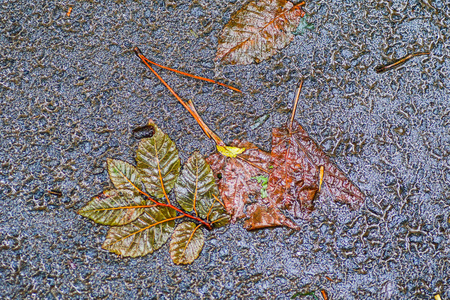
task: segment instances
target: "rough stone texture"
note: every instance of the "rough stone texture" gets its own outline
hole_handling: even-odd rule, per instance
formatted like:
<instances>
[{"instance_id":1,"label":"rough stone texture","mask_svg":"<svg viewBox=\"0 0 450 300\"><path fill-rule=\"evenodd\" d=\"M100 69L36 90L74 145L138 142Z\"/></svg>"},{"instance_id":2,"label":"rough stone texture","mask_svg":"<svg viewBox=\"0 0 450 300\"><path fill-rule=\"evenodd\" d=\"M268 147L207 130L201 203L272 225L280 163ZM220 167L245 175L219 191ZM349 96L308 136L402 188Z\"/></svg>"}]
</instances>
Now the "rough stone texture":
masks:
<instances>
[{"instance_id":1,"label":"rough stone texture","mask_svg":"<svg viewBox=\"0 0 450 300\"><path fill-rule=\"evenodd\" d=\"M326 289L333 299L430 299L439 292L444 300L450 298L449 209L450 188L450 82L449 3L444 1L309 1L305 8L315 29L295 38L289 46L269 60L257 65L217 67L213 62L218 36L232 13L245 4L245 0L109 1L72 1L72 16L66 16L69 4L59 1L0 1L0 299L288 299L296 292ZM134 259L123 259L100 249L107 229L75 214L89 199L109 185L106 168L106 157L133 161L137 141L132 136L132 129L145 124L150 117L176 141L183 161L197 148L205 155L213 152L213 143L207 140L195 122L130 50L135 45L155 61L178 69L235 84L246 92L242 96L222 88L164 71L162 75L184 99L193 99L205 120L226 141L244 137L269 151L271 128L287 122L299 77L306 78L296 119L361 189L367 195L366 204L360 211L350 212L346 207L335 205L323 194L311 222L299 222L303 229L297 233L283 228L248 233L239 223L206 234L205 246L198 260L189 266L175 266L170 259L167 245L150 256ZM397 70L376 74L373 68L389 59L424 50L432 50L430 57L416 57ZM260 128L250 129L258 117L270 113L270 117ZM63 197L48 194L50 189L61 190Z\"/></svg>"}]
</instances>

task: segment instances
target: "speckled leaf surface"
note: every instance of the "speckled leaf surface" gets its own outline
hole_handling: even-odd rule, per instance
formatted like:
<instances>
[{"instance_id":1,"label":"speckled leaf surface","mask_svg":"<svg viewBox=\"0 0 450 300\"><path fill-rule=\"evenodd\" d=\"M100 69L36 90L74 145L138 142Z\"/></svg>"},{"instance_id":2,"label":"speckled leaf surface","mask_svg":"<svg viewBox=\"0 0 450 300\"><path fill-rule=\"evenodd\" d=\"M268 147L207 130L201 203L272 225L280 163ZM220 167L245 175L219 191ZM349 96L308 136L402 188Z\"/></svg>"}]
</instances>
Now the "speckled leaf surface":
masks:
<instances>
[{"instance_id":1,"label":"speckled leaf surface","mask_svg":"<svg viewBox=\"0 0 450 300\"><path fill-rule=\"evenodd\" d=\"M257 180L251 178L254 177L267 174L257 167L259 167L265 170L269 170L270 160L270 154L259 149L251 143L247 142L233 141L232 146L241 148L245 146L246 150L239 156L252 164L250 164L238 158L232 158L224 156L219 153L215 153L207 158L208 163L210 164L216 178L219 188L221 197L223 200L226 209L231 216L231 221L234 222L238 219L245 217L245 205L250 203L250 196L259 197L261 187Z\"/></svg>"},{"instance_id":2,"label":"speckled leaf surface","mask_svg":"<svg viewBox=\"0 0 450 300\"><path fill-rule=\"evenodd\" d=\"M230 21L225 26L219 38L219 44L216 56L216 60L220 60L225 63L246 65L255 62L259 62L269 58L279 50L287 46L292 40L294 36L293 33L298 26L301 19L305 14L300 4L294 5L292 2L284 0L263 0L250 2L232 16Z\"/></svg>"},{"instance_id":3,"label":"speckled leaf surface","mask_svg":"<svg viewBox=\"0 0 450 300\"><path fill-rule=\"evenodd\" d=\"M284 215L279 209L275 207L262 204L258 202L248 206L246 212L249 217L246 221L245 219L244 227L248 230L252 230L280 226L285 226L294 229L299 230L300 228L296 223L289 218Z\"/></svg>"},{"instance_id":4,"label":"speckled leaf surface","mask_svg":"<svg viewBox=\"0 0 450 300\"><path fill-rule=\"evenodd\" d=\"M262 185L257 178L268 176L272 169L270 154L258 148L254 145L248 142L233 141L233 145L240 147L244 147L248 149L237 158L226 157L218 153L212 155L206 159L210 163L219 186L219 189L226 209L231 216L231 221L234 222L239 219L246 217L244 227L249 230L280 226L286 226L295 229L300 229L294 222L283 214L267 197L263 197L261 191ZM225 218L221 220L215 213L211 213L211 220L215 219L219 226L223 221L227 222Z\"/></svg>"},{"instance_id":5,"label":"speckled leaf surface","mask_svg":"<svg viewBox=\"0 0 450 300\"><path fill-rule=\"evenodd\" d=\"M119 160L108 158L107 163L109 176L112 182L117 189L126 189L136 191L136 187L142 191L142 185L139 173L134 166L126 162Z\"/></svg>"},{"instance_id":6,"label":"speckled leaf surface","mask_svg":"<svg viewBox=\"0 0 450 300\"><path fill-rule=\"evenodd\" d=\"M145 201L138 193L128 190L110 190L102 193L92 198L92 199L88 204L78 211L79 214L90 219L99 224L114 226L123 225L132 222L144 212Z\"/></svg>"},{"instance_id":7,"label":"speckled leaf surface","mask_svg":"<svg viewBox=\"0 0 450 300\"><path fill-rule=\"evenodd\" d=\"M113 252L119 255L133 257L142 256L153 252L161 247L168 239L172 233L175 226L175 219L180 218L176 216L176 211L170 208L164 207L153 207L145 209L144 213L132 223L118 227L112 227L109 231L105 241L102 246L103 249Z\"/></svg>"},{"instance_id":8,"label":"speckled leaf surface","mask_svg":"<svg viewBox=\"0 0 450 300\"><path fill-rule=\"evenodd\" d=\"M173 233L172 238L170 244L170 254L172 259L175 264L189 264L193 262L199 255L203 247L204 243L204 235L199 226L192 222L183 222L177 226Z\"/></svg>"},{"instance_id":9,"label":"speckled leaf surface","mask_svg":"<svg viewBox=\"0 0 450 300\"><path fill-rule=\"evenodd\" d=\"M333 199L342 203L348 204L353 208L357 208L364 202L364 196L360 190L347 178L345 174L334 165L329 158L316 144L309 136L305 130L294 120L291 133L286 125L273 130L272 143L272 156L274 168L269 178L267 192L272 203L277 207L288 210L297 217L308 219L309 215L314 208L314 200L319 189L319 170L320 166L324 166L324 175L323 182Z\"/></svg>"},{"instance_id":10,"label":"speckled leaf surface","mask_svg":"<svg viewBox=\"0 0 450 300\"><path fill-rule=\"evenodd\" d=\"M177 149L175 143L160 129L151 121L148 124L153 126L155 130L154 135L150 138L142 139L139 144L136 158L137 164L137 168L141 175L145 187L150 194L158 198L164 197L164 192L169 193L174 186L180 171L180 162Z\"/></svg>"},{"instance_id":11,"label":"speckled leaf surface","mask_svg":"<svg viewBox=\"0 0 450 300\"><path fill-rule=\"evenodd\" d=\"M215 201L213 194L217 195L219 194L218 189L215 183L214 176L209 165L201 155L200 153L196 151L192 155L184 165L180 176L179 176L175 186L175 192L177 197L177 201L184 210L188 212L195 211L198 216L205 218L213 201Z\"/></svg>"}]
</instances>

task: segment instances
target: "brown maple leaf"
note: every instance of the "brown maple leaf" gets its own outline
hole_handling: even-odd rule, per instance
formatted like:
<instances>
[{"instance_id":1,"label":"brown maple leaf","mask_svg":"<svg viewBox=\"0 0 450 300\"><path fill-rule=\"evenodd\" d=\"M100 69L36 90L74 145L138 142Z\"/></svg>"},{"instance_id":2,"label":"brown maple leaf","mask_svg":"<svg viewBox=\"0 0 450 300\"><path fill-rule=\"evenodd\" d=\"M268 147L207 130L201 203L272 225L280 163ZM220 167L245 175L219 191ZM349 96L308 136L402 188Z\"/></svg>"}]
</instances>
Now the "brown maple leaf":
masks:
<instances>
[{"instance_id":1,"label":"brown maple leaf","mask_svg":"<svg viewBox=\"0 0 450 300\"><path fill-rule=\"evenodd\" d=\"M232 216L233 222L240 218L247 217L244 227L250 230L276 226L285 226L296 229L300 229L294 222L283 214L282 210L287 210L297 218L308 219L314 208L314 202L323 184L335 201L350 205L354 209L358 208L363 202L364 196L360 190L347 178L345 174L334 165L329 158L294 119L296 109L301 88L301 83L296 96L293 112L289 125L273 129L272 150L270 155L248 142L241 142L235 141L232 146L241 147L246 147L246 151L234 158L227 157L217 153L212 155L207 159L216 177L224 204L227 210ZM254 178L265 176L267 185L266 193L268 197L262 195L261 184Z\"/></svg>"},{"instance_id":2,"label":"brown maple leaf","mask_svg":"<svg viewBox=\"0 0 450 300\"><path fill-rule=\"evenodd\" d=\"M272 204L279 208L288 210L297 218L308 219L310 214L314 208L314 200L320 189L320 168L323 167L323 183L333 198L342 203L348 204L355 209L363 202L364 196L360 190L350 181L342 171L337 168L320 148L309 136L305 130L295 121L292 121L290 128L286 125L279 128L274 128L272 140L272 156L273 170L269 178L267 191Z\"/></svg>"},{"instance_id":3,"label":"brown maple leaf","mask_svg":"<svg viewBox=\"0 0 450 300\"><path fill-rule=\"evenodd\" d=\"M216 153L206 158L215 176L224 205L228 212L232 217L232 223L241 218L248 217L243 226L249 230L278 226L286 226L295 229L300 229L294 222L282 214L278 208L272 205L268 198L262 198L261 185L255 178L259 176L269 176L270 169L272 161L270 154L258 148L250 142L234 140L230 146L247 149L243 153L236 157L227 157L219 153Z\"/></svg>"},{"instance_id":4,"label":"brown maple leaf","mask_svg":"<svg viewBox=\"0 0 450 300\"><path fill-rule=\"evenodd\" d=\"M215 177L225 207L232 217L232 223L239 219L245 217L245 205L251 203L250 196L260 198L261 185L253 178L257 176L265 175L269 167L271 159L270 154L258 148L250 142L234 140L230 146L243 148L247 149L237 158L228 157L218 153L213 154L206 159L210 165Z\"/></svg>"}]
</instances>

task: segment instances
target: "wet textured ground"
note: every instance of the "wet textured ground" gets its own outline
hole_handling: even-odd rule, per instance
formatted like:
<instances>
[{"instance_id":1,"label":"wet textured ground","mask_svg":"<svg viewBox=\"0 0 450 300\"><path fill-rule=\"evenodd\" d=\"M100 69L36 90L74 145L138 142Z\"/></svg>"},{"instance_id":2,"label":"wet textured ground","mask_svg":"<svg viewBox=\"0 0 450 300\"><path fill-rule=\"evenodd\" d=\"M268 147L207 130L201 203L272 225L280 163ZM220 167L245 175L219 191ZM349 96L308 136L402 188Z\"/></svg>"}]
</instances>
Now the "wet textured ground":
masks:
<instances>
[{"instance_id":1,"label":"wet textured ground","mask_svg":"<svg viewBox=\"0 0 450 300\"><path fill-rule=\"evenodd\" d=\"M327 290L332 299L430 299L439 292L444 300L450 298L449 250L450 174L449 35L450 5L444 1L308 1L306 9L315 28L300 36L273 58L257 65L241 66L220 66L213 62L219 33L232 14L246 2L241 0L119 1L93 1L35 1L0 1L0 299L288 299L296 292ZM91 197L110 185L105 168L106 157L120 158L132 162L137 144L130 131L152 117L176 143L184 160L197 148L206 156L215 149L195 122L130 50L135 45L155 61L178 69L235 84L246 92L242 96L222 88L164 71L162 75L185 100L192 99L206 122L224 139L246 138L269 151L271 128L287 121L299 77L306 78L296 118L367 196L365 207L355 213L335 204L323 193L311 222L300 221L303 230L296 232L282 228L247 233L239 223L207 234L207 241L199 259L189 266L174 266L170 259L167 245L152 255L135 259L122 259L99 248L108 229L75 214ZM432 51L430 56L416 57L399 69L381 74L374 73L375 66L416 51ZM262 126L252 130L257 118L267 114L271 115ZM46 192L53 189L62 191L62 198ZM69 6L74 6L70 17L65 16Z\"/></svg>"}]
</instances>

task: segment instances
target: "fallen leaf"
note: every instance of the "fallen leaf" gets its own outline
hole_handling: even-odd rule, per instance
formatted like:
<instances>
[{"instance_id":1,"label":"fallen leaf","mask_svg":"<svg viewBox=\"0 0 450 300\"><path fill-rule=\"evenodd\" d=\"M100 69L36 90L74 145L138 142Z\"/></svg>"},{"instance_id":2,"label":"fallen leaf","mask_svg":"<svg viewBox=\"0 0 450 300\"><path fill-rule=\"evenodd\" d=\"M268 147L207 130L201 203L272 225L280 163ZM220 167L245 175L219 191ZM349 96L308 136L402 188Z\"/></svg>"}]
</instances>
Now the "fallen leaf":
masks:
<instances>
[{"instance_id":1,"label":"fallen leaf","mask_svg":"<svg viewBox=\"0 0 450 300\"><path fill-rule=\"evenodd\" d=\"M218 228L218 227L222 227L229 223L230 219L230 216L226 211L223 205L217 201L213 202L209 210L207 217L211 223L213 227Z\"/></svg>"},{"instance_id":2,"label":"fallen leaf","mask_svg":"<svg viewBox=\"0 0 450 300\"><path fill-rule=\"evenodd\" d=\"M252 230L280 226L285 226L294 229L299 230L300 228L296 223L289 218L284 215L278 208L271 206L265 205L260 203L256 203L247 207L246 214L250 217L245 221L244 226L247 230Z\"/></svg>"},{"instance_id":3,"label":"fallen leaf","mask_svg":"<svg viewBox=\"0 0 450 300\"><path fill-rule=\"evenodd\" d=\"M270 163L270 154L257 148L256 146L248 142L233 141L232 146L247 149L237 158L223 156L221 153L216 153L208 157L207 160L211 167L215 176L225 208L231 216L233 222L246 216L244 212L245 205L251 202L248 196L260 197L260 192L261 186L253 177L267 174L262 170L267 170Z\"/></svg>"},{"instance_id":4,"label":"fallen leaf","mask_svg":"<svg viewBox=\"0 0 450 300\"><path fill-rule=\"evenodd\" d=\"M298 26L301 19L305 14L302 8L304 2L294 5L292 2L284 0L261 0L256 2L250 2L232 16L229 22L225 26L220 36L216 59L225 63L246 65L255 62L259 62L269 58L289 44L294 37L293 32Z\"/></svg>"},{"instance_id":5,"label":"fallen leaf","mask_svg":"<svg viewBox=\"0 0 450 300\"><path fill-rule=\"evenodd\" d=\"M214 195L218 196L219 192L214 180L214 176L209 165L197 150L188 160L184 166L175 186L175 192L177 196L177 201L185 211L190 212L194 210L196 214L202 218L206 218L207 215L211 206L215 200Z\"/></svg>"},{"instance_id":6,"label":"fallen leaf","mask_svg":"<svg viewBox=\"0 0 450 300\"><path fill-rule=\"evenodd\" d=\"M137 192L128 190L110 190L102 193L92 198L92 199L88 204L78 211L79 214L90 219L99 224L114 226L123 225L131 222L138 218L144 211L145 201Z\"/></svg>"},{"instance_id":7,"label":"fallen leaf","mask_svg":"<svg viewBox=\"0 0 450 300\"><path fill-rule=\"evenodd\" d=\"M136 157L137 164L137 168L140 174L145 187L149 193L157 198L165 197L172 189L175 185L180 169L180 161L178 155L178 151L174 142L165 134L150 120L149 125L153 126L155 131L153 136L150 138L142 139L139 144Z\"/></svg>"},{"instance_id":8,"label":"fallen leaf","mask_svg":"<svg viewBox=\"0 0 450 300\"><path fill-rule=\"evenodd\" d=\"M100 224L112 226L101 248L123 256L137 257L151 253L160 248L169 238L173 233L173 240L170 246L171 256L175 264L188 264L197 258L201 251L204 241L203 233L199 228L204 225L209 229L226 225L231 220L219 198L219 193L211 168L199 152L194 152L185 165L180 175L180 162L177 149L173 141L150 120L149 125L153 133L150 138L142 138L139 143L136 159L137 167L121 160L107 159L109 176L116 189L106 191L94 197L78 213ZM174 232L176 219L187 218L198 223L187 222L180 224ZM184 210L171 203L174 199L169 197L170 191L174 189L178 203ZM163 199L157 200L155 196ZM194 210L194 214L188 214Z\"/></svg>"},{"instance_id":9,"label":"fallen leaf","mask_svg":"<svg viewBox=\"0 0 450 300\"><path fill-rule=\"evenodd\" d=\"M124 256L136 257L145 255L153 252L158 249L166 242L173 232L175 225L175 220L183 216L176 216L176 210L166 207L153 207L146 208L144 213L137 219L133 222L123 226L111 227L103 244L102 248L111 252Z\"/></svg>"},{"instance_id":10,"label":"fallen leaf","mask_svg":"<svg viewBox=\"0 0 450 300\"><path fill-rule=\"evenodd\" d=\"M232 146L241 147L245 147L246 151L241 154L236 158L226 157L218 153L211 155L207 159L214 173L225 208L231 216L231 221L234 222L242 218L247 217L244 227L249 230L278 226L286 226L295 229L300 229L292 220L288 218L264 196L265 187L271 168L271 158L270 154L258 148L251 143L244 141L233 141Z\"/></svg>"},{"instance_id":11,"label":"fallen leaf","mask_svg":"<svg viewBox=\"0 0 450 300\"><path fill-rule=\"evenodd\" d=\"M142 185L139 173L134 166L126 162L120 160L112 159L108 158L107 161L108 171L111 181L117 189L126 189L134 191L137 191L137 189L142 189Z\"/></svg>"},{"instance_id":12,"label":"fallen leaf","mask_svg":"<svg viewBox=\"0 0 450 300\"><path fill-rule=\"evenodd\" d=\"M245 148L234 147L230 146L223 146L217 145L216 147L219 153L220 153L225 156L230 157L235 157L245 151Z\"/></svg>"},{"instance_id":13,"label":"fallen leaf","mask_svg":"<svg viewBox=\"0 0 450 300\"><path fill-rule=\"evenodd\" d=\"M309 215L314 208L314 200L319 189L320 179L320 167L323 166L323 184L335 200L349 205L354 209L358 208L363 201L364 197L362 193L346 176L343 172L336 167L326 155L309 136L305 130L295 121L292 122L292 132L287 125L273 130L272 145L272 157L274 167L269 179L267 191L272 204L279 208L288 210L297 217L308 219Z\"/></svg>"},{"instance_id":14,"label":"fallen leaf","mask_svg":"<svg viewBox=\"0 0 450 300\"><path fill-rule=\"evenodd\" d=\"M172 238L170 244L170 254L172 259L175 264L189 264L193 262L199 255L203 247L204 243L204 235L199 226L192 222L183 222L177 226L173 233Z\"/></svg>"}]
</instances>

